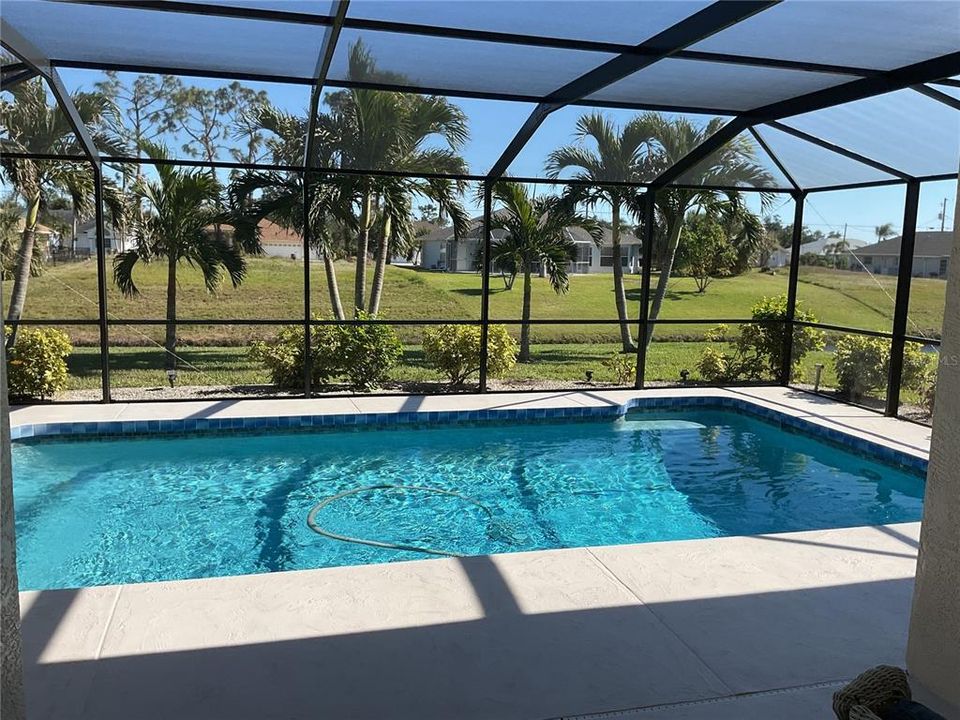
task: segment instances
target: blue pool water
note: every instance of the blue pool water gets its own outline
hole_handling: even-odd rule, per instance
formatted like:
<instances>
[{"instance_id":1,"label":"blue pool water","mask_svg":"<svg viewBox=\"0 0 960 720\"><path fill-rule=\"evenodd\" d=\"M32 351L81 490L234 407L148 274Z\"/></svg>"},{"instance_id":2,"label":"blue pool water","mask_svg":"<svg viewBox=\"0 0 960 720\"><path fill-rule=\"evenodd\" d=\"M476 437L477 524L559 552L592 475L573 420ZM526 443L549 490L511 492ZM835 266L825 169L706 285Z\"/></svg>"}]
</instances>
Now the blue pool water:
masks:
<instances>
[{"instance_id":1,"label":"blue pool water","mask_svg":"<svg viewBox=\"0 0 960 720\"><path fill-rule=\"evenodd\" d=\"M14 445L15 486L20 582L28 590L280 571L423 558L428 555L342 542L318 535L307 528L306 515L318 501L351 488L385 484L447 489L472 499L417 490L375 489L345 496L318 512L317 522L331 532L366 539L472 554L778 532L920 520L924 482L917 476L742 414L705 410L676 413L632 413L618 420L379 429L362 431L108 440Z\"/></svg>"}]
</instances>

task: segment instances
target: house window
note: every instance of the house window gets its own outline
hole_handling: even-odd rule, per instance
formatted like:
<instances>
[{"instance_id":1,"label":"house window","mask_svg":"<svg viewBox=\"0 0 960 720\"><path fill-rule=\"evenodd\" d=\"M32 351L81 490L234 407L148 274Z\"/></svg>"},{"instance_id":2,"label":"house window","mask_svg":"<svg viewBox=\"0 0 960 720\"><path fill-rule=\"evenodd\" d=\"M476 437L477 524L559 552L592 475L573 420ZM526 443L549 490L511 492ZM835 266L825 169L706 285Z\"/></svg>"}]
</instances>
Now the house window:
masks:
<instances>
[{"instance_id":1,"label":"house window","mask_svg":"<svg viewBox=\"0 0 960 720\"><path fill-rule=\"evenodd\" d=\"M871 256L863 256L862 260L865 265L869 265L872 266L873 262L873 257Z\"/></svg>"},{"instance_id":2,"label":"house window","mask_svg":"<svg viewBox=\"0 0 960 720\"><path fill-rule=\"evenodd\" d=\"M592 249L591 245L584 243L578 243L576 247L576 257L575 262L578 264L591 264L592 260Z\"/></svg>"},{"instance_id":3,"label":"house window","mask_svg":"<svg viewBox=\"0 0 960 720\"><path fill-rule=\"evenodd\" d=\"M613 267L613 250L612 246L609 247L605 246L601 248L600 265L602 267ZM629 263L628 252L626 247L621 247L621 265L625 268Z\"/></svg>"},{"instance_id":4,"label":"house window","mask_svg":"<svg viewBox=\"0 0 960 720\"><path fill-rule=\"evenodd\" d=\"M939 269L939 277L946 277L948 269L949 256L940 258Z\"/></svg>"}]
</instances>

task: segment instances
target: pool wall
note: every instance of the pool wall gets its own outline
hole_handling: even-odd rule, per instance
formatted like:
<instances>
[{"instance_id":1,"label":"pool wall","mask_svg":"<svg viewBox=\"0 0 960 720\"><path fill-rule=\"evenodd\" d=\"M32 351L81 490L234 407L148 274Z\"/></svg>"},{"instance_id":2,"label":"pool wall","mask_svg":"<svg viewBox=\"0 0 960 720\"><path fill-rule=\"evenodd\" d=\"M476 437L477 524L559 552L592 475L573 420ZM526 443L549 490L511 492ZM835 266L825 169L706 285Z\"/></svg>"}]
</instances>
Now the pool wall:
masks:
<instances>
[{"instance_id":1,"label":"pool wall","mask_svg":"<svg viewBox=\"0 0 960 720\"><path fill-rule=\"evenodd\" d=\"M271 430L339 429L364 426L387 426L446 423L476 423L498 421L618 418L633 410L721 409L752 415L783 428L797 430L886 462L922 473L927 472L927 459L737 397L721 396L631 397L624 402L593 406L572 406L504 409L500 408L434 411L357 413L148 420L126 420L21 424L11 428L11 439L15 441L113 438L156 434L163 435L179 434L260 432Z\"/></svg>"}]
</instances>

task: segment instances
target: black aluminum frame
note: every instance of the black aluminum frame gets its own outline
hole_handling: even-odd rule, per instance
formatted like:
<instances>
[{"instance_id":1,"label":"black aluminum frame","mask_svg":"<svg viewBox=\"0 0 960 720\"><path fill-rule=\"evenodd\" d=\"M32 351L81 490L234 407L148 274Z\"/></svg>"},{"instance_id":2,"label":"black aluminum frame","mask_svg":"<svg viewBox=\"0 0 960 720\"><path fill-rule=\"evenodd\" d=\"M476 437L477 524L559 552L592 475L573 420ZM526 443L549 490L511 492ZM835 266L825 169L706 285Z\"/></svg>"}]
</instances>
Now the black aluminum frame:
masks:
<instances>
[{"instance_id":1,"label":"black aluminum frame","mask_svg":"<svg viewBox=\"0 0 960 720\"><path fill-rule=\"evenodd\" d=\"M352 87L538 103L537 109L486 175L419 175L397 171L370 171L312 167L312 132L308 129L303 166L181 160L164 161L179 166L290 171L301 175L304 198L304 317L300 320L177 320L182 325L303 325L306 343L310 342L309 327L339 322L313 320L310 314L310 225L308 216L309 176L315 173L440 177L484 183L482 292L480 320L344 321L348 324L430 325L443 323L480 325L482 340L480 391L488 391L486 341L489 319L491 184L502 175L548 114L565 105L710 114L733 117L727 125L662 174L646 183L606 183L645 189L645 236L638 334L636 389L644 386L648 332L657 324L744 323L752 320L649 320L652 220L657 190L668 186L703 188L676 183L683 174L741 132L749 131L789 181L790 188L713 188L709 189L791 194L795 203L793 248L788 285L788 319L791 329L804 326L890 338L893 343L886 414L897 415L905 341L939 343L907 334L906 325L917 207L921 182L955 178L953 174L916 177L779 122L791 116L907 87L958 110L960 102L927 83L955 86L957 81L943 79L960 73L960 53L953 53L890 71L687 50L695 42L777 4L779 0L736 3L716 2L636 46L348 17L348 0L335 1L330 16L218 4L160 0L48 0L166 12L189 13L326 27L321 52L312 78L118 63L92 63L46 57L5 22L3 45L21 59L5 71L4 87L38 75L44 78L84 148L85 156L69 157L24 153L21 157L91 163L94 172L96 205L98 313L97 320L19 320L20 325L95 325L99 327L103 402L111 402L109 356L109 328L121 325L163 325L165 320L110 319L108 311L103 208L103 163L156 163L148 158L101 157L56 73L57 66L310 85L312 126L323 87ZM816 192L906 184L907 195L893 331L886 333L795 320L800 235L805 197ZM618 56L546 96L540 96L328 80L327 75L342 28L477 41L611 53ZM666 57L718 63L848 75L852 81L741 113L712 108L595 101L584 99L591 93ZM815 188L801 188L754 128L766 123L796 137L889 174L891 179ZM793 331L788 332L780 384L789 384ZM517 181L559 185L592 184L581 180L542 178L510 178ZM530 324L620 324L619 320L539 320ZM309 366L304 377L304 396L311 396ZM521 324L497 320L498 324Z\"/></svg>"}]
</instances>

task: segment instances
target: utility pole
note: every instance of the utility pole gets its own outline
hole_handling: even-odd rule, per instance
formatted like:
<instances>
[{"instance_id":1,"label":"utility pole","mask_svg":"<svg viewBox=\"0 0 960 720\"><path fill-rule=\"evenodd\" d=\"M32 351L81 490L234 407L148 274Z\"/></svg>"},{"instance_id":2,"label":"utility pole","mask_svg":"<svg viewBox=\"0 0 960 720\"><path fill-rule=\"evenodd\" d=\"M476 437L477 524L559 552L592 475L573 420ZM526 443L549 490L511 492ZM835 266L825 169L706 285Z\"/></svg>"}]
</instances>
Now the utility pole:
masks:
<instances>
[{"instance_id":1,"label":"utility pole","mask_svg":"<svg viewBox=\"0 0 960 720\"><path fill-rule=\"evenodd\" d=\"M946 207L948 198L944 197L942 204L941 212L939 216L941 221L941 225L940 230L942 233L945 229Z\"/></svg>"}]
</instances>

